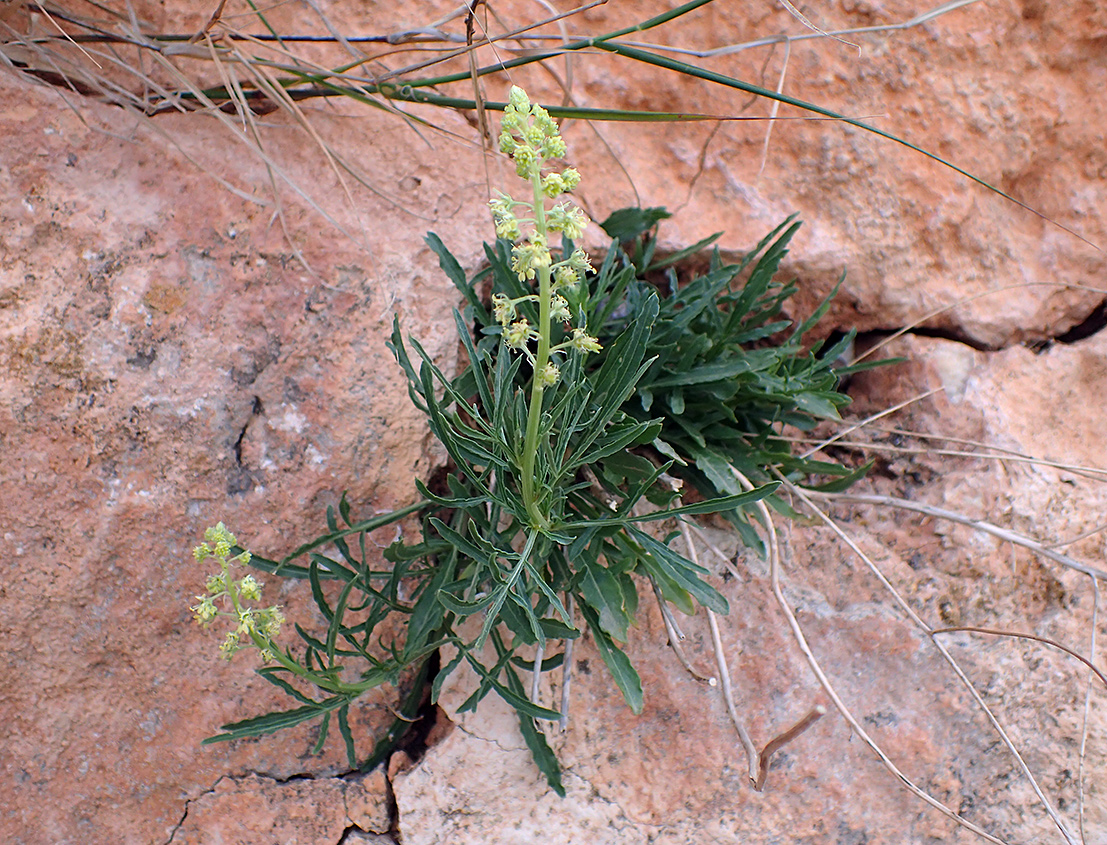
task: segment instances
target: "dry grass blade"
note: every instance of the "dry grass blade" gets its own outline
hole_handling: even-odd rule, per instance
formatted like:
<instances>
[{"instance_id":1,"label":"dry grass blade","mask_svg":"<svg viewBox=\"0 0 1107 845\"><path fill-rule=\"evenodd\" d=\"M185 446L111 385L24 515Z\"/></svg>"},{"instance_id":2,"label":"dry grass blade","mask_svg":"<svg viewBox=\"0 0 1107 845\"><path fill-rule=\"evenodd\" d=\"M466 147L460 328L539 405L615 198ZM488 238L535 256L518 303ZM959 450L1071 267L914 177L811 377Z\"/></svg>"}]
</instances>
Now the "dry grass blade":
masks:
<instances>
[{"instance_id":1,"label":"dry grass blade","mask_svg":"<svg viewBox=\"0 0 1107 845\"><path fill-rule=\"evenodd\" d=\"M904 446L865 440L846 440L836 436L832 441L805 437L781 436L780 440L805 446L814 444L814 451L806 453L812 455L831 442L838 447L866 452L878 452L902 455L923 455L968 458L1016 463L1053 469L1099 482L1107 482L1107 470L1096 467L1073 464L1031 456L1017 451L973 441L939 435L930 435L909 430L873 427L873 431L886 433L894 436L966 444L975 450ZM1068 545L1104 530L1107 525L1101 525L1068 539L1043 545L1052 548ZM868 421L863 421L850 429L855 430Z\"/></svg>"},{"instance_id":2,"label":"dry grass blade","mask_svg":"<svg viewBox=\"0 0 1107 845\"><path fill-rule=\"evenodd\" d=\"M777 0L787 11L809 29L823 37L828 37L847 45L856 48L860 56L861 50L860 46L841 37L825 31L820 28L813 23L797 8L788 0Z\"/></svg>"},{"instance_id":3,"label":"dry grass blade","mask_svg":"<svg viewBox=\"0 0 1107 845\"><path fill-rule=\"evenodd\" d=\"M933 629L931 633L936 634L961 632L968 633L979 633L1002 637L1019 638L1037 642L1049 645L1069 655L1083 663L1100 681L1107 690L1107 677L1096 667L1092 661L1075 651L1052 639L1031 634L982 627L968 626L954 626Z\"/></svg>"}]
</instances>

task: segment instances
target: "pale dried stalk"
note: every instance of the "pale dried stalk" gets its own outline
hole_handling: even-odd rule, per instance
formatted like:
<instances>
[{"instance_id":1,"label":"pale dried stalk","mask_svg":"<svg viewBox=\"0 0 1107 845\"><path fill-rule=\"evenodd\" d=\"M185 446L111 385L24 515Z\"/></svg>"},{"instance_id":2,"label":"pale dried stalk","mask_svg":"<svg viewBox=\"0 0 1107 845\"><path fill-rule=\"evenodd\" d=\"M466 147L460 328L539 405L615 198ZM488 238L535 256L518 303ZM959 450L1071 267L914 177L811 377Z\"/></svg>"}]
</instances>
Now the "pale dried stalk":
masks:
<instances>
[{"instance_id":1,"label":"pale dried stalk","mask_svg":"<svg viewBox=\"0 0 1107 845\"><path fill-rule=\"evenodd\" d=\"M739 715L734 701L726 654L722 644L716 615L709 608L705 608L709 625L717 667L720 687L728 713L747 756L748 773L751 784L756 784L758 777L758 753L750 735ZM699 566L698 553L686 523L681 519L681 531L692 562Z\"/></svg>"},{"instance_id":2,"label":"pale dried stalk","mask_svg":"<svg viewBox=\"0 0 1107 845\"><path fill-rule=\"evenodd\" d=\"M1077 840L1047 798L1026 762L992 711L947 648L935 637L934 632L915 612L871 559L828 515L815 505L810 495L814 492L802 489L782 478L783 483L861 559L912 622L927 635L975 701L1014 758L1033 789L1040 803L1069 845L1076 845ZM991 838L990 835L955 814L955 818L984 836ZM833 494L814 494L828 496Z\"/></svg>"},{"instance_id":3,"label":"pale dried stalk","mask_svg":"<svg viewBox=\"0 0 1107 845\"><path fill-rule=\"evenodd\" d=\"M544 646L540 641L536 647L534 660L534 664L531 678L530 697L530 701L535 704L539 704L539 693L542 669L541 665L544 658Z\"/></svg>"},{"instance_id":4,"label":"pale dried stalk","mask_svg":"<svg viewBox=\"0 0 1107 845\"><path fill-rule=\"evenodd\" d=\"M717 684L716 679L702 674L695 669L679 644L685 639L670 611L659 588L653 578L649 578L661 613L668 637L668 643L681 664L695 679L713 686Z\"/></svg>"},{"instance_id":5,"label":"pale dried stalk","mask_svg":"<svg viewBox=\"0 0 1107 845\"><path fill-rule=\"evenodd\" d=\"M813 673L832 703L857 736L873 751L881 762L911 793L955 822L995 845L1009 845L1003 840L994 836L968 820L918 786L900 770L881 747L869 735L841 698L813 652L783 592L780 579L781 567L778 541L771 515L763 501L758 501L756 505L765 524L773 593L786 619L793 636ZM731 466L731 471L745 490L753 489L753 484L742 474ZM861 551L839 530L839 534L862 556ZM831 523L832 528L838 528Z\"/></svg>"},{"instance_id":6,"label":"pale dried stalk","mask_svg":"<svg viewBox=\"0 0 1107 845\"><path fill-rule=\"evenodd\" d=\"M956 512L914 501L876 494L838 493L821 493L813 491L804 491L809 495L828 500L879 505L916 512L965 525L1028 549L1041 556L1093 578L1107 580L1107 572L1083 563L1056 551L1040 542L982 520L973 519Z\"/></svg>"},{"instance_id":7,"label":"pale dried stalk","mask_svg":"<svg viewBox=\"0 0 1107 845\"><path fill-rule=\"evenodd\" d=\"M567 730L569 717L570 690L572 675L572 665L573 651L575 640L570 638L564 641L564 653L562 669L562 687L561 691L559 729L563 731ZM569 619L570 624L573 624L575 606L572 592L567 592L565 602L565 606Z\"/></svg>"},{"instance_id":8,"label":"pale dried stalk","mask_svg":"<svg viewBox=\"0 0 1107 845\"><path fill-rule=\"evenodd\" d=\"M1084 796L1085 792L1084 773L1084 765L1088 734L1088 725L1090 714L1092 677L1089 672L1088 681L1086 687L1078 763L1078 819L1081 841L1086 845ZM1091 582L1093 597L1089 659L1094 663L1096 655L1096 643L1100 594L1097 580L1092 577Z\"/></svg>"},{"instance_id":9,"label":"pale dried stalk","mask_svg":"<svg viewBox=\"0 0 1107 845\"><path fill-rule=\"evenodd\" d=\"M747 755L749 781L756 785L758 769L758 753L747 730L738 714L734 700L725 651L722 646L718 624L714 612L705 608L708 620L718 671L721 690L729 715Z\"/></svg>"}]
</instances>

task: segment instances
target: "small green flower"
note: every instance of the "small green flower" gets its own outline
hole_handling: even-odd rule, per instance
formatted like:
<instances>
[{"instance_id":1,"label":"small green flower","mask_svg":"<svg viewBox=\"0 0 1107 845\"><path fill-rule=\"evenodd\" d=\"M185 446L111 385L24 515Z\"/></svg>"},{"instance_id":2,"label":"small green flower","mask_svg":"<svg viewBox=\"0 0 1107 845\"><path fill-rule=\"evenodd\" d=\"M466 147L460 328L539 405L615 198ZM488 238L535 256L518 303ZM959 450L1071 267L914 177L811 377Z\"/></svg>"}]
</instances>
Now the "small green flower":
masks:
<instances>
[{"instance_id":1,"label":"small green flower","mask_svg":"<svg viewBox=\"0 0 1107 845\"><path fill-rule=\"evenodd\" d=\"M551 300L551 311L550 315L551 321L558 322L565 322L571 320L571 314L568 307L568 301L562 296L555 294Z\"/></svg>"},{"instance_id":2,"label":"small green flower","mask_svg":"<svg viewBox=\"0 0 1107 845\"><path fill-rule=\"evenodd\" d=\"M559 379L560 371L558 367L552 363L547 363L539 375L539 380L544 389L556 384Z\"/></svg>"},{"instance_id":3,"label":"small green flower","mask_svg":"<svg viewBox=\"0 0 1107 845\"><path fill-rule=\"evenodd\" d=\"M263 611L260 614L261 619L260 632L266 639L272 640L277 637L285 620L283 614L278 606L275 606Z\"/></svg>"},{"instance_id":4,"label":"small green flower","mask_svg":"<svg viewBox=\"0 0 1107 845\"><path fill-rule=\"evenodd\" d=\"M226 570L225 569L219 573L211 575L207 578L205 586L209 594L213 596L220 595L226 592L227 588Z\"/></svg>"},{"instance_id":5,"label":"small green flower","mask_svg":"<svg viewBox=\"0 0 1107 845\"><path fill-rule=\"evenodd\" d=\"M586 215L578 208L564 204L558 204L548 211L547 223L550 230L563 232L570 240L575 240L583 234L588 222Z\"/></svg>"},{"instance_id":6,"label":"small green flower","mask_svg":"<svg viewBox=\"0 0 1107 845\"><path fill-rule=\"evenodd\" d=\"M250 601L260 601L260 596L261 586L252 575L246 575L239 583L240 598Z\"/></svg>"},{"instance_id":7,"label":"small green flower","mask_svg":"<svg viewBox=\"0 0 1107 845\"><path fill-rule=\"evenodd\" d=\"M521 236L519 222L515 215L513 210L515 203L510 197L501 194L497 197L493 198L489 202L498 236L511 240L518 240Z\"/></svg>"},{"instance_id":8,"label":"small green flower","mask_svg":"<svg viewBox=\"0 0 1107 845\"><path fill-rule=\"evenodd\" d=\"M581 328L577 328L573 330L573 335L569 342L569 346L574 349L584 352L597 352L601 351L602 347L596 338L587 334L585 330Z\"/></svg>"},{"instance_id":9,"label":"small green flower","mask_svg":"<svg viewBox=\"0 0 1107 845\"><path fill-rule=\"evenodd\" d=\"M222 616L233 620L234 630L227 633L220 647L220 655L229 661L243 647L257 647L272 658L272 649L260 647L254 637L259 637L270 644L279 631L284 619L278 606L262 609L250 607L248 603L260 601L262 585L249 572L240 579L234 579L230 568L234 564L245 566L251 561L251 555L247 550L234 557L229 557L230 549L238 541L220 522L205 532L206 542L193 551L198 561L213 556L219 561L220 571L206 578L207 596L197 596L198 604L190 607L196 621L206 627L216 618Z\"/></svg>"},{"instance_id":10,"label":"small green flower","mask_svg":"<svg viewBox=\"0 0 1107 845\"><path fill-rule=\"evenodd\" d=\"M553 280L553 290L568 289L572 289L576 287L580 280L577 272L565 264L562 264L554 269Z\"/></svg>"},{"instance_id":11,"label":"small green flower","mask_svg":"<svg viewBox=\"0 0 1107 845\"><path fill-rule=\"evenodd\" d=\"M550 266L552 262L550 251L541 237L536 232L527 243L516 245L513 249L513 268L517 274L520 281L535 279L536 269Z\"/></svg>"},{"instance_id":12,"label":"small green flower","mask_svg":"<svg viewBox=\"0 0 1107 845\"><path fill-rule=\"evenodd\" d=\"M229 661L233 658L234 654L238 652L241 647L239 637L235 632L229 632L225 637L219 648L220 654L223 659Z\"/></svg>"},{"instance_id":13,"label":"small green flower","mask_svg":"<svg viewBox=\"0 0 1107 845\"><path fill-rule=\"evenodd\" d=\"M218 614L218 611L211 596L197 596L199 604L189 608L194 614L195 620L205 626L211 622Z\"/></svg>"},{"instance_id":14,"label":"small green flower","mask_svg":"<svg viewBox=\"0 0 1107 845\"><path fill-rule=\"evenodd\" d=\"M509 325L504 332L504 342L510 347L516 349L524 349L531 338L533 334L527 320L523 318Z\"/></svg>"},{"instance_id":15,"label":"small green flower","mask_svg":"<svg viewBox=\"0 0 1107 845\"><path fill-rule=\"evenodd\" d=\"M494 318L501 326L506 328L516 315L516 311L514 303L505 295L501 293L497 293L492 296L493 314Z\"/></svg>"},{"instance_id":16,"label":"small green flower","mask_svg":"<svg viewBox=\"0 0 1107 845\"><path fill-rule=\"evenodd\" d=\"M582 276L586 273L594 271L587 254L581 249L577 247L572 254L564 263L578 274L578 276Z\"/></svg>"}]
</instances>

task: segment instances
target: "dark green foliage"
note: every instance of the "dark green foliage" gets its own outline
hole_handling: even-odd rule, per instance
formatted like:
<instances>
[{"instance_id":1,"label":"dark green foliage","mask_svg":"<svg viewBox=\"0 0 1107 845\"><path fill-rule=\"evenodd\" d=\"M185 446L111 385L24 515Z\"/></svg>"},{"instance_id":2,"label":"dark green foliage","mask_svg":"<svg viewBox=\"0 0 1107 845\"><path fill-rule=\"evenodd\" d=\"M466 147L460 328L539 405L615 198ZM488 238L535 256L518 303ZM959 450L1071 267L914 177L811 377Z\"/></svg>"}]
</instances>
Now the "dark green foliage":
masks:
<instances>
[{"instance_id":1,"label":"dark green foliage","mask_svg":"<svg viewBox=\"0 0 1107 845\"><path fill-rule=\"evenodd\" d=\"M255 557L254 565L282 576L306 579L327 627L324 633L299 630L301 655L283 654L306 671L292 670L285 661L261 672L301 706L227 726L217 740L262 734L315 718L322 719L321 743L334 713L353 767L359 765L347 718L349 705L362 693L386 683L400 688L424 676L431 654L442 648L445 662L431 686L435 697L446 675L465 664L479 681L462 709L473 709L492 691L518 710L526 742L551 787L562 794L559 767L535 721L557 719L560 714L529 701L519 671L533 671L532 648L542 646L544 672L561 665L560 641L588 632L629 706L638 713L643 705L643 686L624 649L645 578L675 607L689 614L699 604L725 614L728 602L705 580L709 573L645 529L648 523L722 512L753 546L760 542L745 510L777 489L774 471L802 481L812 474L848 484L856 475L847 468L797 459L781 436L782 424L808 429L819 419L834 419L847 398L838 392L833 350L803 349L802 337L824 309L793 329L780 310L795 288L773 280L797 224L788 220L736 265L724 265L716 252L706 273L682 284L672 268L683 256L658 261L653 226L666 215L661 209L621 211L604 224L616 240L594 277L571 296L570 307L604 346L600 354L568 353L559 382L545 391L535 477L551 525L538 529L531 524L520 493L526 386L531 378L520 356L505 353L480 290L516 297L527 293L510 267L510 244L501 241L486 250L490 266L470 279L434 234L426 239L468 305L456 318L469 365L454 378L443 373L414 338L405 341L396 323L389 345L408 378L411 396L449 456L448 475L433 491L419 482L420 504L358 524L345 500L328 513L328 532L279 563ZM418 512L422 528L418 540L397 542L385 552L392 568L372 569L368 532ZM678 501L671 477L683 477L699 493L691 504ZM365 762L380 761L401 729L396 725ZM752 491L739 484L732 467L756 485ZM409 692L400 713L412 713ZM648 280L671 268L660 284Z\"/></svg>"}]
</instances>

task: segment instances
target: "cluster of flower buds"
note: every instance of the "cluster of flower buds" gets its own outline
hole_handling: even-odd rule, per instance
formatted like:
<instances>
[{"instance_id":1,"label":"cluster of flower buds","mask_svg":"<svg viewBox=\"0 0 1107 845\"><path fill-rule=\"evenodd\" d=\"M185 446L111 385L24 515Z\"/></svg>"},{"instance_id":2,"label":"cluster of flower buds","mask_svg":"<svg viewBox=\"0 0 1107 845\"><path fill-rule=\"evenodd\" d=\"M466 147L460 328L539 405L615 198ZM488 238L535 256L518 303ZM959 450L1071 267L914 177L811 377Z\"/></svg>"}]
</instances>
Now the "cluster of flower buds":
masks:
<instances>
[{"instance_id":1,"label":"cluster of flower buds","mask_svg":"<svg viewBox=\"0 0 1107 845\"><path fill-rule=\"evenodd\" d=\"M519 304L528 301L538 303L541 314L543 298L548 298L549 323L571 324L573 318L568 301L562 292L575 289L592 268L586 253L579 248L555 263L548 244L551 233L562 233L571 240L579 239L588 221L582 210L562 201L547 209L544 203L572 190L580 183L580 174L573 168L542 174L543 167L549 160L563 158L566 149L555 122L543 107L531 104L522 88L513 85L504 113L499 141L500 150L514 159L517 174L533 186L533 199L518 201L503 193L489 201L498 236L516 242L512 254L512 268L521 282L539 280L539 293L525 295L512 299L497 293L493 299L494 316L503 329L503 340L509 347L523 352L537 369L536 376L543 387L554 385L559 378L559 368L549 360L538 362L530 347L531 342L540 340L544 331L548 339L549 326L533 326L517 312ZM566 341L549 349L549 354L569 349L585 352L601 350L598 341L578 327Z\"/></svg>"},{"instance_id":2,"label":"cluster of flower buds","mask_svg":"<svg viewBox=\"0 0 1107 845\"><path fill-rule=\"evenodd\" d=\"M265 661L273 659L272 642L278 634L284 619L279 606L264 608L251 607L249 603L260 601L262 585L250 573L236 579L232 574L231 565L248 566L251 557L248 550L232 557L230 553L237 542L235 536L220 522L215 527L207 529L204 536L205 542L194 548L193 554L198 563L213 558L220 563L220 571L208 577L206 584L207 593L203 596L197 596L198 604L190 608L196 620L206 628L218 617L230 618L234 627L226 635L220 647L220 655L228 661L242 648L257 647Z\"/></svg>"}]
</instances>

